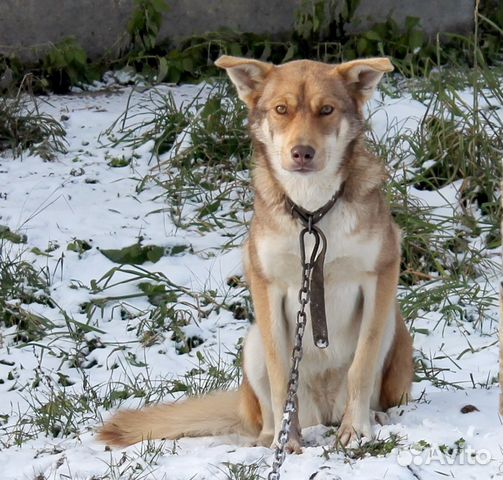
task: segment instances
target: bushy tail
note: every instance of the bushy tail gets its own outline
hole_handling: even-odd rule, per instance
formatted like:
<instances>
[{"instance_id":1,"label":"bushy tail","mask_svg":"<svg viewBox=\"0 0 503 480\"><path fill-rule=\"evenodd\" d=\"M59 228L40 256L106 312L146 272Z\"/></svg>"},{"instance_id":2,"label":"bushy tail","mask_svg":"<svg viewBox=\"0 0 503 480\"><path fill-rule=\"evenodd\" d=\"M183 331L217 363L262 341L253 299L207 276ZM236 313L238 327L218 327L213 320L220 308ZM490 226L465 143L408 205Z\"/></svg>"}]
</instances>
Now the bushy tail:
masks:
<instances>
[{"instance_id":1,"label":"bushy tail","mask_svg":"<svg viewBox=\"0 0 503 480\"><path fill-rule=\"evenodd\" d=\"M158 405L138 410L127 410L118 412L98 430L98 440L112 446L123 447L148 439L174 439L185 436L199 436L235 433L254 435L255 431L250 431L250 425L242 411L242 391L223 391L196 398L190 398L178 403Z\"/></svg>"}]
</instances>

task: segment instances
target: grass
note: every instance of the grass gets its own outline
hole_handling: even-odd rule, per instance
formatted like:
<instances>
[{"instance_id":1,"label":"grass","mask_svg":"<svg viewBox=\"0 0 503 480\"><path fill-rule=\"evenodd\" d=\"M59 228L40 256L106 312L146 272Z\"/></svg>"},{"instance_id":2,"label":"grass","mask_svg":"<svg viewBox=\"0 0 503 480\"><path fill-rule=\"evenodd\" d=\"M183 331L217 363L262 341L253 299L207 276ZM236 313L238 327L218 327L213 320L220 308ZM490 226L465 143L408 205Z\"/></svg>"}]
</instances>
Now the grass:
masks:
<instances>
[{"instance_id":1,"label":"grass","mask_svg":"<svg viewBox=\"0 0 503 480\"><path fill-rule=\"evenodd\" d=\"M456 68L422 80L408 81L405 85L412 99L424 105L424 113L418 122L418 127L412 130L402 125L390 125L382 138L370 137L370 147L380 156L388 160L390 177L387 191L393 214L402 231L401 305L405 318L409 319L413 332L415 320L431 312L441 312L442 320L436 328L444 329L448 325L470 322L480 329L494 321L493 311L497 301L496 292L488 286L496 271L495 254L501 243L499 198L500 194L499 182L501 177L501 152L503 148L503 121L497 110L503 105L501 83L495 80L503 75L502 69L481 65L475 70ZM435 199L453 207L446 209L433 208L417 198ZM388 94L393 95L394 88L403 89L404 84L388 85Z\"/></svg>"},{"instance_id":2,"label":"grass","mask_svg":"<svg viewBox=\"0 0 503 480\"><path fill-rule=\"evenodd\" d=\"M247 464L245 463L236 463L224 462L223 464L225 468L218 468L225 476L225 480L261 480L265 478L258 472L264 467L260 463Z\"/></svg>"},{"instance_id":3,"label":"grass","mask_svg":"<svg viewBox=\"0 0 503 480\"><path fill-rule=\"evenodd\" d=\"M328 460L331 454L335 453L339 454L342 453L347 461L360 460L367 457L373 457L386 456L402 445L404 439L394 433L390 433L389 437L383 438L377 437L371 440L357 440L355 445L349 446L342 446L336 442L333 447L328 449L324 448L323 452L323 456Z\"/></svg>"},{"instance_id":4,"label":"grass","mask_svg":"<svg viewBox=\"0 0 503 480\"><path fill-rule=\"evenodd\" d=\"M18 156L27 150L34 155L38 155L45 160L53 160L58 153L65 153L67 143L65 137L66 133L61 123L49 115L40 111L39 105L40 99L30 94L29 77L20 85L16 97L0 96L0 152L11 151L14 157Z\"/></svg>"},{"instance_id":5,"label":"grass","mask_svg":"<svg viewBox=\"0 0 503 480\"><path fill-rule=\"evenodd\" d=\"M202 89L188 102L177 105L171 93L153 92L144 103L132 107L128 104L126 111L117 119L105 133L111 146L122 144L136 149L148 142L152 144L151 153L157 164L150 175L142 179L138 186L139 192L151 183L161 186L165 193L160 197L170 201L166 211L176 226L185 229L196 229L201 232L229 228L234 232L243 226L243 219L238 212L251 209L248 172L250 155L250 144L246 128L246 111L228 83L217 82L211 86ZM233 238L228 245L236 244Z\"/></svg>"},{"instance_id":6,"label":"grass","mask_svg":"<svg viewBox=\"0 0 503 480\"><path fill-rule=\"evenodd\" d=\"M54 306L48 294L49 283L47 271L38 268L24 258L26 249L11 241L18 239L20 235L9 231L9 235L0 240L0 320L5 327L15 327L13 342L25 343L40 339L48 329L54 326L49 319L30 311L29 305L36 304Z\"/></svg>"}]
</instances>

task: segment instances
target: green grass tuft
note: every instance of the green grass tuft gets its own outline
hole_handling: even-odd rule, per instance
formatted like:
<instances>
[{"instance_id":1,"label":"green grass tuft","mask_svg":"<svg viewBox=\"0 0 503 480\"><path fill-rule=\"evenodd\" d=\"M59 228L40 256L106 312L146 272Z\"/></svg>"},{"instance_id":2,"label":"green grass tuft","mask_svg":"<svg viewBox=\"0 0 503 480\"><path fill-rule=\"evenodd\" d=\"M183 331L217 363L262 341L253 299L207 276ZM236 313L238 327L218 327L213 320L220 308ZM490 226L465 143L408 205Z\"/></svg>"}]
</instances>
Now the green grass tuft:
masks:
<instances>
[{"instance_id":1,"label":"green grass tuft","mask_svg":"<svg viewBox=\"0 0 503 480\"><path fill-rule=\"evenodd\" d=\"M51 116L40 111L37 98L23 92L23 83L15 97L0 96L0 152L10 150L14 157L19 156L27 149L32 154L38 155L45 160L52 160L59 153L65 153L67 143L65 139L66 132L61 124Z\"/></svg>"}]
</instances>

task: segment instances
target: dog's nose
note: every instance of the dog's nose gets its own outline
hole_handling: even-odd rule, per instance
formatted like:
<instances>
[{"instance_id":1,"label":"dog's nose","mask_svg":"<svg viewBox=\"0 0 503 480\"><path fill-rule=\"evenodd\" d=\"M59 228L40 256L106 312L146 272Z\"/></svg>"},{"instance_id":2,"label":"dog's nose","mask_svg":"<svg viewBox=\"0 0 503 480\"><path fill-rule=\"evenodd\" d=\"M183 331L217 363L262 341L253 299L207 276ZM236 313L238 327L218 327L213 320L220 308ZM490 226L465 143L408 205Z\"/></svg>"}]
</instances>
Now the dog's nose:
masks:
<instances>
[{"instance_id":1,"label":"dog's nose","mask_svg":"<svg viewBox=\"0 0 503 480\"><path fill-rule=\"evenodd\" d=\"M296 164L303 166L308 166L313 160L315 153L315 149L308 145L295 145L291 150L291 154L292 158Z\"/></svg>"}]
</instances>

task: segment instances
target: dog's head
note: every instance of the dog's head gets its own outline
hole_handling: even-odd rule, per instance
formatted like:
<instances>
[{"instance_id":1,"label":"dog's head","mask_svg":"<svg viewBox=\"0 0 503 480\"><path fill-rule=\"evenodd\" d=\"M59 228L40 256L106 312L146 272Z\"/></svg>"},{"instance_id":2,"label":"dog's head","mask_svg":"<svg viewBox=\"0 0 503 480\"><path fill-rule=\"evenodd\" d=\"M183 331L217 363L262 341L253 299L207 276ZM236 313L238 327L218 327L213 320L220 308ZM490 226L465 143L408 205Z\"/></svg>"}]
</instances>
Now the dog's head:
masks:
<instances>
[{"instance_id":1,"label":"dog's head","mask_svg":"<svg viewBox=\"0 0 503 480\"><path fill-rule=\"evenodd\" d=\"M336 173L349 143L361 133L363 124L363 106L372 95L383 74L394 69L388 58L371 58L333 65L305 60L295 61L279 66L251 59L223 56L216 61L217 66L225 69L237 89L238 95L247 105L250 111L250 127L255 139L264 145L271 165L280 180L294 181L306 177L331 175Z\"/></svg>"}]
</instances>

